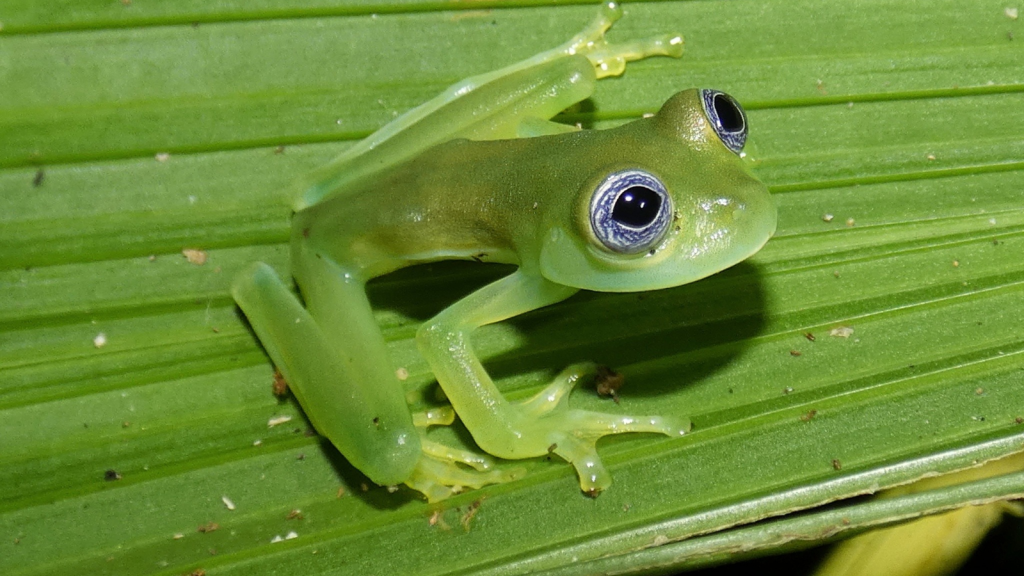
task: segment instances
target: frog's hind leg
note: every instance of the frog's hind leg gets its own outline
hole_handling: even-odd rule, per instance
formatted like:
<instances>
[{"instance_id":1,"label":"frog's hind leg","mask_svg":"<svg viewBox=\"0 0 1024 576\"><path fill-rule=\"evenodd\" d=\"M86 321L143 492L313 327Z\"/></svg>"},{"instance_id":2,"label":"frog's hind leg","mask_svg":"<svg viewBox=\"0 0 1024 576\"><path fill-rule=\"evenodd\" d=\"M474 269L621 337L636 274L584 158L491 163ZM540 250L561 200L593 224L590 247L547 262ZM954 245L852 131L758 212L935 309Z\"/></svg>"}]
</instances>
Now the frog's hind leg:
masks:
<instances>
[{"instance_id":1,"label":"frog's hind leg","mask_svg":"<svg viewBox=\"0 0 1024 576\"><path fill-rule=\"evenodd\" d=\"M388 485L404 483L423 493L433 502L466 487L476 487L513 480L521 476L520 470L492 470L488 459L428 440L424 435L427 426L452 424L454 413L451 409L436 409L418 414L411 413L366 295L364 285L357 273L351 272L328 257L300 244L292 249L292 265L308 307L307 317L316 319L319 341L343 361L343 368L335 368L338 381L317 386L318 400L299 398L314 424L359 468L377 483ZM370 472L384 465L390 466L393 459L405 465L401 476L394 474L380 479ZM391 429L390 441L374 442L368 439L383 429ZM305 311L289 293L292 315ZM362 455L362 463L350 457L350 450ZM347 436L354 436L354 446L346 446ZM332 392L323 392L324 385Z\"/></svg>"},{"instance_id":2,"label":"frog's hind leg","mask_svg":"<svg viewBox=\"0 0 1024 576\"><path fill-rule=\"evenodd\" d=\"M351 334L351 341L342 346L337 345L269 266L258 262L238 275L232 286L232 292L267 352L283 375L315 428L332 442L351 463L376 483L386 485L401 483L410 475L420 456L419 437L399 386L376 379L366 381L373 373L353 359L359 354L372 365L384 357L383 349L375 355L361 350L359 343L374 339L372 335Z\"/></svg>"}]
</instances>

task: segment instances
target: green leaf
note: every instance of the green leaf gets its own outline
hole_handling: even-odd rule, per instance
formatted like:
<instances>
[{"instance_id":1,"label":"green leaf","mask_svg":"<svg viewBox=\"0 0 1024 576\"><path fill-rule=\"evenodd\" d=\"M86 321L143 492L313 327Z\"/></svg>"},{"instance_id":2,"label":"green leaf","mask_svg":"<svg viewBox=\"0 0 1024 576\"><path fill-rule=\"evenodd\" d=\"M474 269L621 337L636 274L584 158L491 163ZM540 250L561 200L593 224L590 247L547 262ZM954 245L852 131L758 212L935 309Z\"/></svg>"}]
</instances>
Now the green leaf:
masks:
<instances>
[{"instance_id":1,"label":"green leaf","mask_svg":"<svg viewBox=\"0 0 1024 576\"><path fill-rule=\"evenodd\" d=\"M475 346L509 398L526 396L568 363L592 358L626 375L619 405L581 389L572 403L607 412L688 414L696 429L684 438L621 437L600 445L615 484L596 500L581 495L571 467L558 460L527 461L528 477L428 505L410 491L374 487L310 429L296 403L271 395L272 368L232 303L226 287L239 268L260 259L287 274L289 213L283 191L290 181L456 80L521 59L563 41L588 21L595 7L568 2L466 3L450 1L244 2L8 2L0 13L0 486L0 572L7 574L334 574L564 571L573 574L719 562L733 551L782 547L788 533L815 539L844 518L873 525L971 503L1021 496L1024 480L1019 473L881 505L863 503L762 521L1021 451L1024 446L1024 139L1024 33L1004 2L940 0L637 2L611 34L617 40L679 30L687 37L685 58L633 62L623 78L602 82L586 111L569 118L600 128L651 112L676 91L697 85L727 90L748 107L752 130L747 159L775 194L781 215L778 234L756 258L706 280L680 288L641 294L587 294L476 333ZM410 339L421 322L466 292L508 271L490 266L443 264L401 272L373 284L371 295L397 367L407 368L410 402L432 403L437 387ZM440 441L473 447L464 429L434 433ZM205 250L204 265L188 263L182 249Z\"/></svg>"}]
</instances>

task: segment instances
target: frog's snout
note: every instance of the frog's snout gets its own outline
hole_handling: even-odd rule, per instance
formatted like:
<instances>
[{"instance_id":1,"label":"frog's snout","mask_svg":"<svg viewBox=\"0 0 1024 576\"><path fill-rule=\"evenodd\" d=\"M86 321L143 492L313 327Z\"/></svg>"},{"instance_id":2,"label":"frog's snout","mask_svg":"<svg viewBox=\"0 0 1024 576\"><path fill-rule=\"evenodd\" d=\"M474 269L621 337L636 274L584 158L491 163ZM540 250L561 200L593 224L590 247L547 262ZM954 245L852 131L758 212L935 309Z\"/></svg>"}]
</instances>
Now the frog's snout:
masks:
<instances>
[{"instance_id":1,"label":"frog's snout","mask_svg":"<svg viewBox=\"0 0 1024 576\"><path fill-rule=\"evenodd\" d=\"M777 211L774 200L764 185L758 181L754 181L729 198L720 200L722 206L711 218L722 231L726 231L730 238L721 238L726 246L722 246L728 255L723 255L723 259L729 261L728 266L747 258L757 252L774 234L777 224Z\"/></svg>"},{"instance_id":2,"label":"frog's snout","mask_svg":"<svg viewBox=\"0 0 1024 576\"><path fill-rule=\"evenodd\" d=\"M773 200L765 186L752 178L749 183L740 187L735 187L728 193L705 197L691 205L692 222L681 230L682 236L677 239L684 247L680 254L695 271L695 276L702 277L729 267L749 257L758 251L775 232L777 221L777 211Z\"/></svg>"},{"instance_id":3,"label":"frog's snout","mask_svg":"<svg viewBox=\"0 0 1024 576\"><path fill-rule=\"evenodd\" d=\"M763 245L775 232L777 225L777 208L774 200L765 186L757 181L748 194L744 195L739 201L732 217L740 224L740 228L746 230L755 238L761 238L759 245Z\"/></svg>"}]
</instances>

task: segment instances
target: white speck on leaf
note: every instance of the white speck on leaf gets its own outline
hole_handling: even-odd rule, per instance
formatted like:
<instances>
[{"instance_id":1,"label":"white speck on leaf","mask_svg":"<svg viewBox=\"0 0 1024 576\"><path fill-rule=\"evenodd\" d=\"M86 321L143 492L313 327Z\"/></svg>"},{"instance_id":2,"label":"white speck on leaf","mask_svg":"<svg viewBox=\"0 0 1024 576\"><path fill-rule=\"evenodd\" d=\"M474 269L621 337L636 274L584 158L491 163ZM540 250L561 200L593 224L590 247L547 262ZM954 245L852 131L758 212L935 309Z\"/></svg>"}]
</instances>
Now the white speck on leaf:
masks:
<instances>
[{"instance_id":1,"label":"white speck on leaf","mask_svg":"<svg viewBox=\"0 0 1024 576\"><path fill-rule=\"evenodd\" d=\"M93 339L93 345L97 348L101 348L107 344L107 338L104 332L99 332Z\"/></svg>"},{"instance_id":2,"label":"white speck on leaf","mask_svg":"<svg viewBox=\"0 0 1024 576\"><path fill-rule=\"evenodd\" d=\"M268 428L271 428L278 425L291 421L293 417L286 415L278 416L269 419L267 424Z\"/></svg>"},{"instance_id":3,"label":"white speck on leaf","mask_svg":"<svg viewBox=\"0 0 1024 576\"><path fill-rule=\"evenodd\" d=\"M232 500L226 496L222 496L221 500L229 511L235 511L236 507Z\"/></svg>"},{"instance_id":4,"label":"white speck on leaf","mask_svg":"<svg viewBox=\"0 0 1024 576\"><path fill-rule=\"evenodd\" d=\"M828 332L830 336L844 338L849 338L854 332L854 328L846 326L841 326L832 329Z\"/></svg>"},{"instance_id":5,"label":"white speck on leaf","mask_svg":"<svg viewBox=\"0 0 1024 576\"><path fill-rule=\"evenodd\" d=\"M189 261L187 262L197 265L203 265L207 260L207 253L201 250L195 249L183 249L182 252L183 256Z\"/></svg>"}]
</instances>

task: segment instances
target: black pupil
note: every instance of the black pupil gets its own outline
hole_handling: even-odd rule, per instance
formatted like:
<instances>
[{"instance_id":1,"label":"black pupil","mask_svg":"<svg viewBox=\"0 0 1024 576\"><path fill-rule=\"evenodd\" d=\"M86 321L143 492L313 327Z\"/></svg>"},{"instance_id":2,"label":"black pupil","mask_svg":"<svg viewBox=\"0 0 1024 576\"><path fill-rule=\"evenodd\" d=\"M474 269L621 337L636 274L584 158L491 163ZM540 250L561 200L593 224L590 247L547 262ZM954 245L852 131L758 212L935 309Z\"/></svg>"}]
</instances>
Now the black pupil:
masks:
<instances>
[{"instance_id":1,"label":"black pupil","mask_svg":"<svg viewBox=\"0 0 1024 576\"><path fill-rule=\"evenodd\" d=\"M641 186L632 186L619 195L612 210L612 218L619 223L633 227L644 227L650 225L656 218L659 212L662 200L657 192L649 188Z\"/></svg>"},{"instance_id":2,"label":"black pupil","mask_svg":"<svg viewBox=\"0 0 1024 576\"><path fill-rule=\"evenodd\" d=\"M742 114L734 103L727 97L721 94L714 95L714 108L723 129L728 132L737 132L743 129L743 121Z\"/></svg>"}]
</instances>

